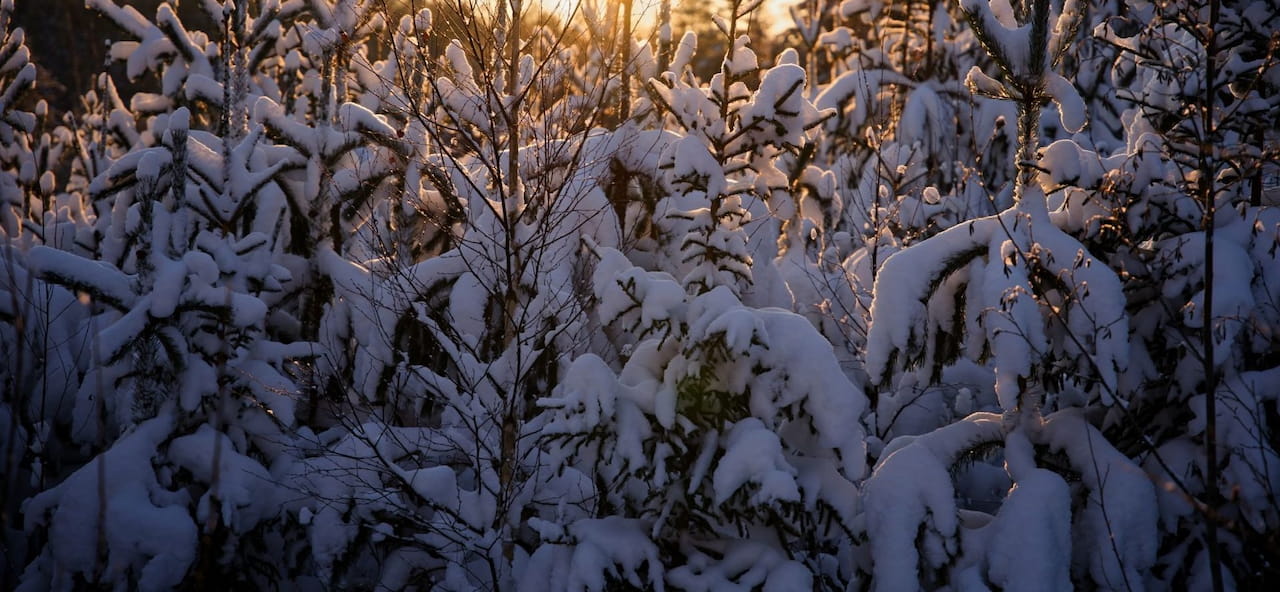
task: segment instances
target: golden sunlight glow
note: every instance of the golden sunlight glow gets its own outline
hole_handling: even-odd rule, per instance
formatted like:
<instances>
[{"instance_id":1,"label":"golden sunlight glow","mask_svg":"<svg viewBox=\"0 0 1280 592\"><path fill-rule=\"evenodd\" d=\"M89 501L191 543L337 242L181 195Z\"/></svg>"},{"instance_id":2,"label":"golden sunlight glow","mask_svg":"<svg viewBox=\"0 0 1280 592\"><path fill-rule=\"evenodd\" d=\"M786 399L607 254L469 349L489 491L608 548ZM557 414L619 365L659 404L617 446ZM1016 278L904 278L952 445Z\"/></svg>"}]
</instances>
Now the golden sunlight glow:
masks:
<instances>
[{"instance_id":1,"label":"golden sunlight glow","mask_svg":"<svg viewBox=\"0 0 1280 592\"><path fill-rule=\"evenodd\" d=\"M619 13L624 7L622 0L521 0L521 12L529 16L535 16L540 13L565 21L589 22L598 25L619 22ZM778 34L792 25L788 12L789 8L803 0L764 0L757 10L757 16L753 23L769 35ZM672 15L672 22L676 29L673 34L677 39L683 32L680 14L723 14L728 12L728 0L670 0L669 5ZM632 27L637 37L648 37L659 22L662 0L632 0ZM393 13L407 13L417 6L431 6L431 2L420 0L388 0ZM486 12L492 11L498 6L506 7L511 0L460 0L462 5L469 5ZM445 0L452 6L457 6L458 0ZM615 25L608 25L611 30Z\"/></svg>"}]
</instances>

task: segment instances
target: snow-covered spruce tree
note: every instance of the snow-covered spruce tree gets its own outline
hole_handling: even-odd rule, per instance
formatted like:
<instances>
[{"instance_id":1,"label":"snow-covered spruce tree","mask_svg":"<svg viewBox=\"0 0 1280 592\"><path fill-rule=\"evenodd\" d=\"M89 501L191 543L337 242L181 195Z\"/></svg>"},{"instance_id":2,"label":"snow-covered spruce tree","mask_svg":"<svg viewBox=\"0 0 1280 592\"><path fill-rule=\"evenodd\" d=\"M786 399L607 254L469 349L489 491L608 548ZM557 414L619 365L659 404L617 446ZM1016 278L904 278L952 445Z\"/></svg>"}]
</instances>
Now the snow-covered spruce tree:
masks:
<instances>
[{"instance_id":1,"label":"snow-covered spruce tree","mask_svg":"<svg viewBox=\"0 0 1280 592\"><path fill-rule=\"evenodd\" d=\"M877 429L882 436L899 435L886 444L865 487L864 516L874 585L883 590L934 586L948 580L1018 589L1069 589L1084 582L1106 589L1142 587L1155 561L1157 517L1155 489L1136 463L1115 449L1080 407L1129 405L1118 393L1119 377L1128 365L1128 318L1118 275L1062 229L1076 213L1069 202L1053 212L1038 179L1038 167L1054 170L1072 163L1038 155L1041 107L1053 101L1065 126L1076 131L1084 125L1082 108L1072 84L1053 71L1073 34L1080 7L1070 0L1057 11L1045 0L1021 4L965 0L960 4L978 38L1000 69L999 81L974 68L966 80L975 92L1015 102L1018 125L1017 173L1012 206L997 215L964 222L890 257L877 275L867 349L867 371L882 387L877 405ZM977 388L960 390L955 402L936 397L921 399L925 389L960 375L977 382ZM1005 472L994 471L980 459L998 449L1003 456ZM907 408L931 401L937 418ZM961 416L976 408L999 411L974 413L947 424L952 411ZM981 502L994 494L1004 498L990 506Z\"/></svg>"},{"instance_id":2,"label":"snow-covered spruce tree","mask_svg":"<svg viewBox=\"0 0 1280 592\"><path fill-rule=\"evenodd\" d=\"M535 525L549 541L530 561L557 576L542 579L539 589L600 588L610 582L623 586L704 590L723 586L842 587L852 576L846 560L865 452L860 425L866 404L859 387L843 373L829 345L803 316L766 305L792 304L774 262L778 236L801 233L788 175L778 168L806 144L805 134L822 116L805 97L805 77L794 52L784 52L776 66L760 71L739 23L756 4L733 2L729 17L716 20L728 43L720 72L704 85L683 70L697 40L686 34L672 61L672 70L650 82L650 97L675 131L656 138L657 170L665 195L655 206L653 248L621 250L598 244L588 244L597 261L592 279L596 314L613 347L577 358L551 396L539 402L552 414L542 434L565 454L568 465L590 476L599 492L589 501L587 518Z\"/></svg>"},{"instance_id":3,"label":"snow-covered spruce tree","mask_svg":"<svg viewBox=\"0 0 1280 592\"><path fill-rule=\"evenodd\" d=\"M1095 28L1095 36L1118 51L1109 76L1121 89L1125 142L1108 158L1082 154L1102 166L1081 168L1081 178L1091 178L1104 202L1115 204L1092 241L1126 273L1133 330L1131 368L1121 383L1133 404L1111 428L1114 440L1129 443L1155 481L1166 485L1162 500L1160 581L1187 581L1200 588L1250 587L1275 577L1273 550L1263 542L1278 529L1276 420L1268 410L1274 398L1277 287L1273 279L1280 220L1264 197L1263 166L1276 158L1276 128L1280 102L1280 69L1277 65L1276 7L1260 2L1175 2L1135 5Z\"/></svg>"},{"instance_id":4,"label":"snow-covered spruce tree","mask_svg":"<svg viewBox=\"0 0 1280 592\"><path fill-rule=\"evenodd\" d=\"M105 72L95 77L92 89L83 96L77 109L63 115L63 123L55 129L53 136L61 145L61 160L49 159L50 167L66 177L54 178L56 208L51 208L52 219L46 219L40 228L42 242L47 246L95 259L100 257L101 224L105 224L113 205L110 199L95 201L89 185L115 162L134 149L145 146L149 137L139 130L139 123L121 97L111 76Z\"/></svg>"},{"instance_id":5,"label":"snow-covered spruce tree","mask_svg":"<svg viewBox=\"0 0 1280 592\"><path fill-rule=\"evenodd\" d=\"M369 233L406 223L406 215L419 203L405 176L405 159L411 151L385 114L391 112L403 118L413 99L393 90L401 76L397 59L377 60L370 56L380 34L385 34L385 19L375 2L343 0L311 3L309 11L301 15L275 46L284 59L277 59L266 77L279 83L254 101L252 119L261 123L277 146L277 157L300 163L283 174L281 186L289 206L287 260L298 282L288 296L298 338L323 344L314 362L305 367L304 395L308 403L308 422L321 429L337 422L345 387L361 369L351 346L353 320L335 295L333 282L322 261L330 255L364 261L385 256ZM428 239L409 238L398 245L409 253ZM397 30L391 43L403 43L404 30Z\"/></svg>"},{"instance_id":6,"label":"snow-covered spruce tree","mask_svg":"<svg viewBox=\"0 0 1280 592\"><path fill-rule=\"evenodd\" d=\"M654 239L652 266L675 273L691 292L701 293L723 284L753 306L791 306L792 299L774 265L780 236L801 251L806 222L793 194L807 182L829 190L831 184L819 171L806 166L812 147L806 132L816 127L828 113L818 111L806 94L805 74L796 51L782 52L775 67L761 70L741 23L760 3L735 1L728 8L733 19L715 18L719 34L724 37L727 49L718 72L704 83L695 79L687 67L699 41L691 32L685 35L668 72L648 83L648 95L667 126L678 135L662 151L661 172L666 181L665 193L653 206ZM810 210L809 217L822 215Z\"/></svg>"},{"instance_id":7,"label":"snow-covered spruce tree","mask_svg":"<svg viewBox=\"0 0 1280 592\"><path fill-rule=\"evenodd\" d=\"M0 3L0 33L3 37L0 47L0 236L4 241L4 255L0 261L5 267L5 296L4 321L11 326L18 321L21 296L16 290L22 289L15 279L23 259L18 249L28 222L37 213L33 211L30 189L37 175L35 158L31 152L30 137L38 123L36 115L21 108L20 101L35 82L37 68L30 61L30 53L25 44L25 30L12 25L13 2L9 0ZM10 405L17 397L16 383L23 364L17 363L13 352L5 351L4 359L12 361L0 376L4 381L4 404ZM19 343L21 328L15 326L6 328L19 332L2 342L7 345ZM22 242L31 243L31 237Z\"/></svg>"},{"instance_id":8,"label":"snow-covered spruce tree","mask_svg":"<svg viewBox=\"0 0 1280 592\"><path fill-rule=\"evenodd\" d=\"M44 280L88 294L96 313L85 322L92 344L79 390L61 404L69 410L70 439L106 450L58 486L32 499L26 506L28 528L48 527L49 544L27 573L29 586L44 587L71 577L163 588L179 583L197 555L196 527L175 488L190 486L200 499L194 513L208 537L241 535L272 514L273 495L264 465L244 454L280 455L282 429L292 427L294 402L282 394L293 389L282 364L298 354L266 337L268 302L289 274L273 263L270 233L228 233L219 215L244 210L235 206L256 197L268 202L266 184L239 195L218 169L231 170L238 179L270 178L274 169L252 171L253 136L246 138L225 164L216 152L186 128L186 109L179 109L164 125L167 143L129 153L96 180L93 189L114 199L99 248L112 258L96 261L45 246L31 250L30 265ZM181 520L144 546L128 524L100 520L128 507L140 512L128 520ZM133 506L145 492L131 487L149 488L158 501L152 506ZM212 566L227 559L214 547L202 546ZM147 459L162 454L165 460L156 474ZM79 550L83 540L97 540L87 554ZM225 206L210 212L190 202ZM105 501L95 497L102 488L113 496ZM99 514L82 514L95 506Z\"/></svg>"},{"instance_id":9,"label":"snow-covered spruce tree","mask_svg":"<svg viewBox=\"0 0 1280 592\"><path fill-rule=\"evenodd\" d=\"M184 581L258 586L283 579L296 563L278 527L278 481L267 468L288 464L296 406L290 364L313 354L309 343L285 345L272 337L291 333L277 312L291 274L277 262L288 238L281 172L300 163L278 155L265 144L262 126L248 121L253 48L273 47L281 6L268 2L253 19L246 5L204 3L209 18L223 29L214 36L186 29L168 4L159 6L154 22L108 1L89 4L137 39L119 42L112 51L138 76L149 70L158 73L162 92L133 94L129 113L107 84L110 114L92 114L76 129L79 154L68 189L86 192L94 228L71 251L43 245L30 251L29 268L44 281L85 294L92 314L79 324L88 345L78 359L80 383L61 398L48 426L68 445L82 445L92 458L25 504L27 531L37 543L21 584L28 589L66 588L81 583L166 590ZM143 115L141 132L132 137L134 115ZM123 155L109 147L122 139L130 146Z\"/></svg>"},{"instance_id":10,"label":"snow-covered spruce tree","mask_svg":"<svg viewBox=\"0 0 1280 592\"><path fill-rule=\"evenodd\" d=\"M201 125L229 143L253 129L256 143L273 145L265 156L268 166L278 167L278 199L261 205L254 199L242 204L249 212L239 220L255 219L257 208L266 208L279 226L272 230L284 255L280 260L295 277L279 300L284 304L277 327L292 337L320 341L325 307L332 298L331 282L317 268L318 252L331 249L341 252L360 242L347 239L371 212L374 195L384 195L402 159L394 157L401 145L378 149L377 144L394 144L393 130L371 113L382 106L379 97L398 98L383 87L398 78L391 62L371 63L367 43L384 22L372 3L359 0L316 0L254 3L210 2L198 7L215 31L189 31L170 7L161 5L153 26L131 7L95 0L89 5L112 19L136 39L112 46L126 62L128 75L139 78L151 69L161 81L160 93L138 93L131 101L134 110L144 113L187 106ZM350 373L345 348L334 346L311 369L305 381L309 416L322 406L328 378Z\"/></svg>"},{"instance_id":11,"label":"snow-covered spruce tree","mask_svg":"<svg viewBox=\"0 0 1280 592\"><path fill-rule=\"evenodd\" d=\"M30 146L31 134L36 131L37 114L23 109L20 104L26 92L34 85L36 77L36 65L30 62L30 52L25 44L25 33L22 28L13 26L13 1L7 0L0 4L0 78L0 168L5 174L0 176L0 232L10 239L17 239L25 220L39 219L39 205L30 203L38 196L36 189L40 172Z\"/></svg>"}]
</instances>

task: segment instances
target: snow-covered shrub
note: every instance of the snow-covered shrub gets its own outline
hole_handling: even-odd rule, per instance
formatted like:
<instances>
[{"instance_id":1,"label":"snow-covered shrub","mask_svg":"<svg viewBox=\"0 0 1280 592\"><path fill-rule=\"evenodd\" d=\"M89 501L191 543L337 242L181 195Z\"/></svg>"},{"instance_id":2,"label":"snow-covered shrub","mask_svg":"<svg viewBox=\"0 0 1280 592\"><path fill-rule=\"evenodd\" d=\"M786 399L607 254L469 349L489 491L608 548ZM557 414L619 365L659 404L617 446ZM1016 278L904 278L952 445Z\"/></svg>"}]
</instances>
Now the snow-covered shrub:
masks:
<instances>
[{"instance_id":1,"label":"snow-covered shrub","mask_svg":"<svg viewBox=\"0 0 1280 592\"><path fill-rule=\"evenodd\" d=\"M876 589L932 587L946 581L993 584L1021 589L1070 590L1077 578L1087 578L1105 588L1116 589L1142 586L1147 568L1155 562L1157 510L1151 503L1155 489L1135 463L1111 447L1077 410L1061 410L1034 424L1026 423L1010 431L1001 415L980 413L920 436L903 436L889 444L866 485L864 511ZM952 480L967 457L995 446L1003 451L1008 490L994 515L959 506L965 499Z\"/></svg>"},{"instance_id":2,"label":"snow-covered shrub","mask_svg":"<svg viewBox=\"0 0 1280 592\"><path fill-rule=\"evenodd\" d=\"M868 371L875 380L888 383L901 372L922 366L927 380L937 380L943 367L963 353L977 360L989 356L996 374L995 390L1002 410L1040 408L1043 387L1060 388L1051 376L1065 369L1093 377L1097 384L1082 383L1108 404L1114 399L1117 372L1127 367L1126 319L1118 276L1104 265L1093 266L1094 258L1077 240L1062 231L1049 213L1045 192L1035 183L1040 106L1053 99L1078 129L1083 123L1070 107L1079 99L1070 83L1049 69L1065 49L1060 39L1070 31L1077 7L1070 5L1061 13L1050 36L1048 3L1036 4L1032 21L1015 30L999 20L985 2L965 3L965 10L1003 72L1004 81L996 81L976 68L969 73L969 83L976 92L1013 100L1019 105L1019 169L1014 205L999 214L962 223L888 258L877 276L867 354ZM1063 355L1069 359L1083 357L1078 368L1052 368ZM1024 46L1038 47L1040 52L1018 53Z\"/></svg>"},{"instance_id":3,"label":"snow-covered shrub","mask_svg":"<svg viewBox=\"0 0 1280 592\"><path fill-rule=\"evenodd\" d=\"M59 159L62 138L47 131L48 109L44 102L35 103L33 110L27 92L35 86L36 74L23 28L15 26L13 1L0 1L0 435L0 535L5 552L0 560L0 571L6 584L14 583L26 557L21 521L23 501L57 478L57 463L48 463L47 445L57 448L51 433L60 420L66 420L81 366L74 350L86 342L83 330L84 310L73 293L42 281L30 270L29 251L45 239L57 211L54 165Z\"/></svg>"},{"instance_id":4,"label":"snow-covered shrub","mask_svg":"<svg viewBox=\"0 0 1280 592\"><path fill-rule=\"evenodd\" d=\"M375 194L369 217L356 217L353 236L323 242L313 260L334 291L319 327L328 355L346 360L328 371L340 397L331 403L344 436L328 451L298 466L298 474L314 497L290 506L319 545L315 566L326 576L401 586L395 582L418 581L457 590L510 588L545 537L557 538L554 527L590 515L581 510L596 493L590 476L571 469L556 471L538 436L545 421L533 401L556 386L569 362L591 344L583 279L582 239L612 246L620 244L619 225L603 190L612 176L610 164L633 134L591 130L598 108L543 84L535 73L560 66L561 54L524 54L517 27L483 32L478 22L465 28L472 37L443 45L443 55L432 55L427 29L435 18L456 24L461 16L443 7L443 15L422 12L399 23L397 44L433 69L419 73L423 93L413 111L395 112L396 97L377 99L388 115L374 114L369 101L341 106L342 116L367 127L362 134L376 133L390 154L358 149L338 155L367 154L366 168L384 167L404 176L398 191ZM420 224L437 238L416 251L395 243L389 208L403 207L396 199L415 205ZM476 39L501 52L472 54Z\"/></svg>"},{"instance_id":5,"label":"snow-covered shrub","mask_svg":"<svg viewBox=\"0 0 1280 592\"><path fill-rule=\"evenodd\" d=\"M727 585L777 587L842 586L852 575L843 560L851 550L850 529L865 461L861 421L867 404L859 386L845 375L831 348L805 317L767 305L792 305L775 261L777 239L789 233L800 246L802 219L785 170L808 143L806 134L823 116L805 96L805 77L794 52L783 52L775 66L760 72L756 89L747 85L759 65L737 26L751 3L734 3L718 27L730 42L720 71L705 85L684 73L682 64L694 41L687 35L669 73L650 82L650 96L675 133L662 138L653 172L666 195L655 203L653 247L625 251L589 242L596 263L591 282L595 315L615 350L577 357L551 395L539 401L549 415L541 436L564 456L566 465L593 477L600 489L588 508L592 517L559 527L562 534L533 558L547 563L590 553L605 567L591 590L608 581L704 591ZM650 555L623 554L592 539L596 521L611 514L628 520L610 525ZM815 169L804 181L830 188Z\"/></svg>"},{"instance_id":6,"label":"snow-covered shrub","mask_svg":"<svg viewBox=\"0 0 1280 592\"><path fill-rule=\"evenodd\" d=\"M835 583L849 574L831 562L847 551L849 525L856 505L855 482L865 470L860 421L866 405L859 388L844 376L829 346L803 317L778 309L757 309L744 306L726 285L701 294L688 294L672 275L635 268L617 250L601 248L593 282L601 305L601 320L627 338L620 371L594 356L579 357L551 397L540 402L554 414L543 430L544 436L569 448L571 466L593 473L606 486L595 506L639 520L648 538L662 550L661 560L669 582L684 589L706 589L729 582L745 585L794 583L793 566L771 559L791 555L816 576Z\"/></svg>"},{"instance_id":7,"label":"snow-covered shrub","mask_svg":"<svg viewBox=\"0 0 1280 592\"><path fill-rule=\"evenodd\" d=\"M1012 127L1001 123L1015 120L1011 103L966 94L959 83L968 65L990 63L954 3L853 1L840 3L806 3L793 14L802 39L814 38L804 57L810 82L806 95L820 108L833 112L811 136L811 144L792 167L804 169L791 189L806 222L783 245L782 271L795 298L795 308L815 322L836 348L847 368L856 369L866 335L872 286L883 262L894 252L963 221L995 212L1008 203L1012 187L1007 163L1014 147ZM816 21L802 15L816 11L824 16Z\"/></svg>"},{"instance_id":8,"label":"snow-covered shrub","mask_svg":"<svg viewBox=\"0 0 1280 592\"><path fill-rule=\"evenodd\" d=\"M1082 576L1105 588L1139 584L1155 560L1155 513L1127 513L1122 529L1105 517L1119 507L1150 507L1155 493L1134 462L1118 452L1072 406L1128 406L1120 391L1120 376L1128 367L1128 315L1119 275L1066 231L1074 209L1087 205L1069 201L1052 213L1035 166L1056 172L1069 165L1075 153L1059 149L1038 157L1041 106L1053 101L1070 130L1085 125L1079 98L1071 84L1053 71L1072 36L1080 7L1070 0L1053 16L1047 0L1018 6L975 0L962 3L963 12L1002 73L999 81L974 68L966 81L976 93L1014 101L1018 109L1018 170L1011 207L998 214L961 223L892 255L877 274L866 353L867 372L884 387L877 411L881 434L900 436L888 442L868 484L865 505L875 585L884 589L957 578L1020 588L1033 584L1051 589L1068 589ZM1003 416L971 415L947 426L950 413L965 414L975 405L970 387L957 390L955 403L942 402L936 430L902 413L922 396L919 386L936 384L956 375L961 357L986 366L991 374L977 383L981 395L989 386L996 400L979 399L978 406L1003 411ZM986 485L986 492L1008 491L993 518L975 509L956 506L952 481L957 460L971 454L993 446L1003 453L1008 480ZM1053 557L1069 551L1078 559L1074 576L1059 568L1055 577L1039 579L1007 564L1006 522L1019 521L1029 495L1043 495L1053 506L1033 541L1016 546L1019 553L1044 553L1027 565L1054 565ZM900 470L933 464L936 479L921 488L921 503L909 512L892 506L899 499L880 482L901 483ZM925 526L937 538L901 539L905 521ZM1083 479L1084 490L1070 490L1063 477ZM1126 541L1113 541L1117 532L1138 533ZM1082 474L1087 470L1101 471L1109 477ZM1131 483L1116 485L1123 474Z\"/></svg>"},{"instance_id":9,"label":"snow-covered shrub","mask_svg":"<svg viewBox=\"0 0 1280 592\"><path fill-rule=\"evenodd\" d=\"M1196 3L1138 5L1095 26L1094 35L1117 51L1108 73L1122 104L1123 144L1099 161L1103 170L1081 166L1082 177L1095 179L1098 191L1086 197L1112 206L1094 225L1092 241L1125 273L1132 316L1132 368L1122 379L1122 389L1132 393L1133 406L1109 425L1116 441L1130 441L1154 480L1172 491L1161 499L1161 581L1191 581L1206 588L1218 579L1243 585L1267 577L1269 560L1245 542L1277 527L1275 418L1265 410L1273 402L1275 389L1261 386L1275 369L1276 291L1270 276L1276 265L1277 219L1266 201L1265 163L1275 158L1280 81L1273 24L1280 16L1272 4L1256 2L1220 2L1214 10Z\"/></svg>"}]
</instances>

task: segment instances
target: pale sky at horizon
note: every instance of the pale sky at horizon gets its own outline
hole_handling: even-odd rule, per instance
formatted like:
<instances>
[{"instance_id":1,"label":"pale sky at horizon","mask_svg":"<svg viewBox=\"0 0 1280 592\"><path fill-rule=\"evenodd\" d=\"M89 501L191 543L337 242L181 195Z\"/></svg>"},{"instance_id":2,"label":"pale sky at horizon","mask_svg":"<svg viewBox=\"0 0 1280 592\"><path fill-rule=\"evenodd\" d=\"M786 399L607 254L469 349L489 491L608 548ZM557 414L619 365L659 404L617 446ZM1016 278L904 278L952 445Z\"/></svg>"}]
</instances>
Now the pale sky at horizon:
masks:
<instances>
[{"instance_id":1,"label":"pale sky at horizon","mask_svg":"<svg viewBox=\"0 0 1280 592\"><path fill-rule=\"evenodd\" d=\"M763 12L759 21L766 31L773 32L791 24L787 9L801 0L764 0L759 9ZM633 0L633 11L638 25L644 27L652 26L658 16L660 0ZM566 18L583 2L592 0L542 0L544 6ZM682 4L712 3L707 0L672 0L673 11ZM612 2L621 3L614 0L596 1L601 7Z\"/></svg>"}]
</instances>

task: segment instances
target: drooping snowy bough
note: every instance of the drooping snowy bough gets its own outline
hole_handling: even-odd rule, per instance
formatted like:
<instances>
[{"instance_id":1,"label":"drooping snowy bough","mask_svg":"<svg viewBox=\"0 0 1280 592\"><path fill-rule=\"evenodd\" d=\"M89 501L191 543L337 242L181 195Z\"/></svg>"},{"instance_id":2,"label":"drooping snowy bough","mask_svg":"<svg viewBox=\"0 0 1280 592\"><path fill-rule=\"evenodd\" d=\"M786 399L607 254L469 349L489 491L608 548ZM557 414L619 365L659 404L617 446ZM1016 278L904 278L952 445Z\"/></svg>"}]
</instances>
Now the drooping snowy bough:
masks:
<instances>
[{"instance_id":1,"label":"drooping snowy bough","mask_svg":"<svg viewBox=\"0 0 1280 592\"><path fill-rule=\"evenodd\" d=\"M1053 71L1078 27L1081 6L1069 0L1054 15L1048 0L1040 0L1011 11L1007 3L967 0L960 4L977 37L1001 70L999 81L974 68L966 80L974 93L1013 101L1018 109L1019 147L1013 205L999 214L963 222L888 257L876 278L866 353L867 372L883 390L881 410L899 412L918 394L916 384L936 384L964 358L989 368L998 416L978 413L920 436L902 435L887 444L867 485L865 508L875 586L883 590L954 579L1021 589L1071 589L1073 581L1055 558L1066 553L1088 558L1090 579L1104 587L1141 586L1144 571L1155 562L1154 489L1135 463L1119 452L1071 406L1093 401L1123 407L1118 380L1129 364L1127 300L1117 273L1059 225L1074 218L1069 212L1050 212L1046 193L1038 181L1038 165L1056 170L1069 163L1041 162L1037 154L1042 105L1055 104L1068 131L1078 132L1086 122L1074 87ZM951 492L954 473L973 479L985 473L957 468L962 457L984 458L1002 451L1006 474L994 476L993 492L1006 489L995 516L958 506ZM1031 538L1018 539L1010 529L1023 529L1030 520L1039 525ZM1112 522L1121 507L1133 508L1124 527ZM917 492L915 504L900 505L902 487ZM900 537L921 528L931 535L919 541ZM1084 479L1084 491L1072 491L1063 479ZM1123 542L1114 538L1121 532L1134 535ZM912 471L922 471L931 477L920 481ZM1044 510L1030 500L1038 498L1049 506ZM1084 205L1066 201L1063 210Z\"/></svg>"}]
</instances>

